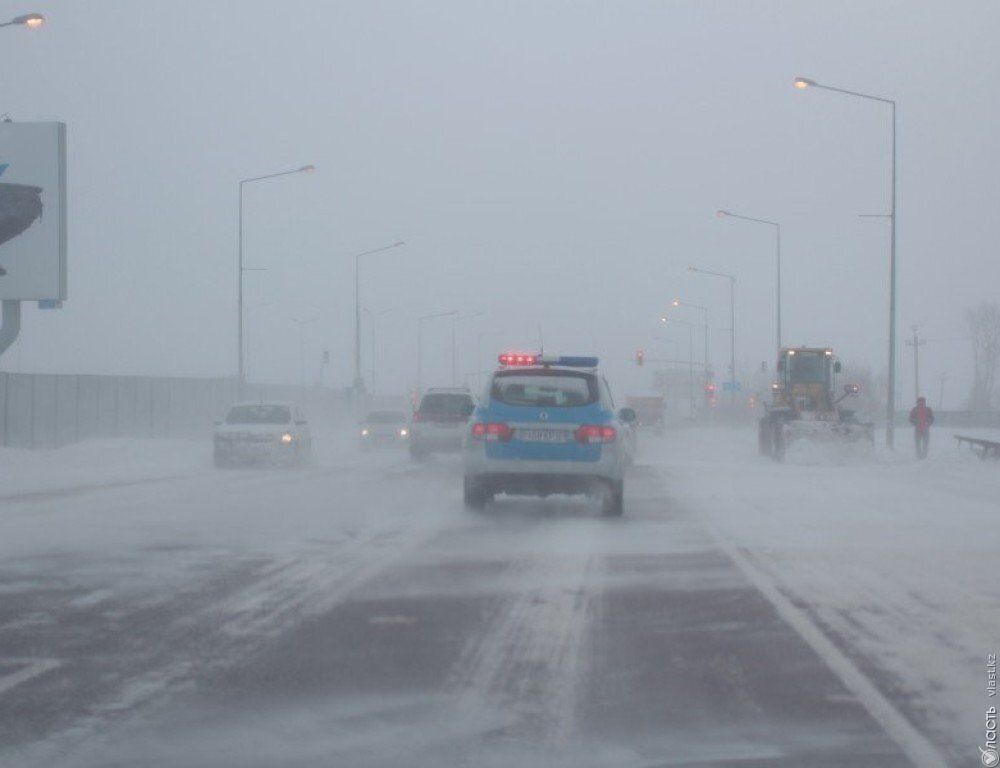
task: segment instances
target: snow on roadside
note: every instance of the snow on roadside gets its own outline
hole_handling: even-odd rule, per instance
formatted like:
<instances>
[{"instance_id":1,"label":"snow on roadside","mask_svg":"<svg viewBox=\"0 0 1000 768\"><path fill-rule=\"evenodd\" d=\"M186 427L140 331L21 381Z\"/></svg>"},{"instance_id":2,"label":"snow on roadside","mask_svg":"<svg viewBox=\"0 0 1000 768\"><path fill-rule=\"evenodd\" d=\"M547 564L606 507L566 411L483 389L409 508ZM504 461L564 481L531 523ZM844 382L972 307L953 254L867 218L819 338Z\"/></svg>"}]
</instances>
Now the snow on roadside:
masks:
<instances>
[{"instance_id":1,"label":"snow on roadside","mask_svg":"<svg viewBox=\"0 0 1000 768\"><path fill-rule=\"evenodd\" d=\"M55 449L33 450L0 448L0 498L24 494L137 481L206 472L211 468L211 443L205 440L157 439L93 439Z\"/></svg>"},{"instance_id":2,"label":"snow on roadside","mask_svg":"<svg viewBox=\"0 0 1000 768\"><path fill-rule=\"evenodd\" d=\"M953 754L963 754L980 737L985 706L986 654L996 652L1000 636L1000 599L994 563L1000 540L1000 464L958 450L950 432L936 431L928 461L915 461L907 429L897 434L900 450L893 454L881 448L859 457L807 447L781 466L757 455L754 431L717 429L679 431L658 445L648 445L645 460L657 465L667 474L669 494L682 506L701 514L720 537L752 557L794 602L806 605L826 629L849 645L848 651L873 667L897 696L909 702L915 725Z\"/></svg>"}]
</instances>

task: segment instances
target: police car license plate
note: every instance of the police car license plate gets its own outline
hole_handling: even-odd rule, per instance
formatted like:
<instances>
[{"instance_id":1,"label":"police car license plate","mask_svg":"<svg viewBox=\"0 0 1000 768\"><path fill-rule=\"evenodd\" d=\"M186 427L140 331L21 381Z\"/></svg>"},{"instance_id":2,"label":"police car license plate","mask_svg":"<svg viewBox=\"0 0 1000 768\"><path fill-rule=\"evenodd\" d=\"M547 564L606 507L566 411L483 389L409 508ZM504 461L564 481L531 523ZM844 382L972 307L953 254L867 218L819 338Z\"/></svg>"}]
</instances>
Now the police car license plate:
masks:
<instances>
[{"instance_id":1,"label":"police car license plate","mask_svg":"<svg viewBox=\"0 0 1000 768\"><path fill-rule=\"evenodd\" d=\"M568 430L552 429L529 429L520 429L515 433L518 438L523 441L535 442L556 443L568 442Z\"/></svg>"}]
</instances>

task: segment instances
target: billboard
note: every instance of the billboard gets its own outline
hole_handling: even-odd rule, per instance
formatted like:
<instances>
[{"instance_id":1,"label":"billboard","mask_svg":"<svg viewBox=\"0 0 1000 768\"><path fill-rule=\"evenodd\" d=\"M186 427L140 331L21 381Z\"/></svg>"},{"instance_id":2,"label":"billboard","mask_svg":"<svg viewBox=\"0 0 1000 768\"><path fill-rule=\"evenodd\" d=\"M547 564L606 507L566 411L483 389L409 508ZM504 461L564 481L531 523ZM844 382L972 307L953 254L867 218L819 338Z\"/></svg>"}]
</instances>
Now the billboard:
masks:
<instances>
[{"instance_id":1,"label":"billboard","mask_svg":"<svg viewBox=\"0 0 1000 768\"><path fill-rule=\"evenodd\" d=\"M0 121L0 299L39 300L64 300L66 296L66 203L65 124L57 122L22 123Z\"/></svg>"}]
</instances>

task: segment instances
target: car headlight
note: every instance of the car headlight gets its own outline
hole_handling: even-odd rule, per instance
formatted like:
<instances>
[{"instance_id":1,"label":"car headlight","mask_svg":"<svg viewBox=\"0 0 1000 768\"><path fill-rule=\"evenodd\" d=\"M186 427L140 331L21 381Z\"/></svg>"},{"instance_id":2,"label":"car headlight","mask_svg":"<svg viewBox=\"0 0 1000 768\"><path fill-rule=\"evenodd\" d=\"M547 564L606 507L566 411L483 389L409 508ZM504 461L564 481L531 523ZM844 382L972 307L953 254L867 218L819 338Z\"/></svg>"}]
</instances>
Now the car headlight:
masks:
<instances>
[{"instance_id":1,"label":"car headlight","mask_svg":"<svg viewBox=\"0 0 1000 768\"><path fill-rule=\"evenodd\" d=\"M369 431L366 427L361 430L361 436L365 437L369 435Z\"/></svg>"},{"instance_id":2,"label":"car headlight","mask_svg":"<svg viewBox=\"0 0 1000 768\"><path fill-rule=\"evenodd\" d=\"M408 429L402 427L399 431L399 435L402 437L406 437L408 434Z\"/></svg>"},{"instance_id":3,"label":"car headlight","mask_svg":"<svg viewBox=\"0 0 1000 768\"><path fill-rule=\"evenodd\" d=\"M292 434L286 432L286 433L282 434L280 439L283 444L289 444L293 442L293 438Z\"/></svg>"}]
</instances>

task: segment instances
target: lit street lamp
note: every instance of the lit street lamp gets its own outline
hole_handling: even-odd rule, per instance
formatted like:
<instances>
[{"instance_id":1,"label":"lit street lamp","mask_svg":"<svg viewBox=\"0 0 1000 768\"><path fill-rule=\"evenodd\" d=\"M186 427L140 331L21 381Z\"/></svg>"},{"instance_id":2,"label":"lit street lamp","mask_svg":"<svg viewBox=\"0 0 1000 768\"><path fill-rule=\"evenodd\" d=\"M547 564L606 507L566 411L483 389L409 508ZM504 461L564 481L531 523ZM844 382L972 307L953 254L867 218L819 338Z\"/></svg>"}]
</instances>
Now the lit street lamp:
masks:
<instances>
[{"instance_id":1,"label":"lit street lamp","mask_svg":"<svg viewBox=\"0 0 1000 768\"><path fill-rule=\"evenodd\" d=\"M781 309L782 305L781 292L781 228L779 222L746 216L726 210L721 209L716 212L717 218L733 218L773 226L775 230L776 238L775 250L776 262L776 348L780 351L782 344L782 325L781 320L782 314Z\"/></svg>"},{"instance_id":2,"label":"lit street lamp","mask_svg":"<svg viewBox=\"0 0 1000 768\"><path fill-rule=\"evenodd\" d=\"M16 17L6 22L0 22L0 27L16 26L20 25L32 29L38 28L45 23L45 18L42 14L36 13L28 13Z\"/></svg>"},{"instance_id":3,"label":"lit street lamp","mask_svg":"<svg viewBox=\"0 0 1000 768\"><path fill-rule=\"evenodd\" d=\"M889 319L888 369L886 428L886 446L893 449L894 443L895 396L896 298L896 230L897 163L896 120L896 101L882 97L821 84L804 77L797 77L794 81L794 86L798 89L816 88L855 97L878 102L889 105L891 121L891 200L889 217L891 221L890 254Z\"/></svg>"},{"instance_id":4,"label":"lit street lamp","mask_svg":"<svg viewBox=\"0 0 1000 768\"><path fill-rule=\"evenodd\" d=\"M665 314L659 318L662 325L676 325L687 326L689 333L689 359L688 363L689 373L689 401L690 415L693 417L695 413L695 404L696 400L695 391L694 366L694 324L686 321L668 318Z\"/></svg>"},{"instance_id":5,"label":"lit street lamp","mask_svg":"<svg viewBox=\"0 0 1000 768\"><path fill-rule=\"evenodd\" d=\"M728 279L730 283L731 337L731 352L730 375L731 400L735 403L736 397L736 347L735 324L735 295L736 277L733 275L699 268L692 266L688 266L688 273L701 274Z\"/></svg>"},{"instance_id":6,"label":"lit street lamp","mask_svg":"<svg viewBox=\"0 0 1000 768\"><path fill-rule=\"evenodd\" d=\"M705 378L707 382L709 375L709 330L708 309L707 307L678 299L674 299L672 305L677 308L684 307L688 307L702 311L703 319L704 345L704 356Z\"/></svg>"},{"instance_id":7,"label":"lit street lamp","mask_svg":"<svg viewBox=\"0 0 1000 768\"><path fill-rule=\"evenodd\" d=\"M360 261L362 257L382 252L405 245L405 241L398 241L391 244L359 253L355 255L355 345L354 366L355 370L354 383L355 400L359 400L363 387L363 378L361 372L360 316L361 314L359 288L359 277Z\"/></svg>"},{"instance_id":8,"label":"lit street lamp","mask_svg":"<svg viewBox=\"0 0 1000 768\"><path fill-rule=\"evenodd\" d=\"M311 172L315 170L315 165L306 165L298 168L239 180L239 215L238 238L238 383L241 398L245 383L244 336L244 273L251 270L245 267L243 258L244 224L244 186L249 183L266 180L288 175Z\"/></svg>"}]
</instances>

